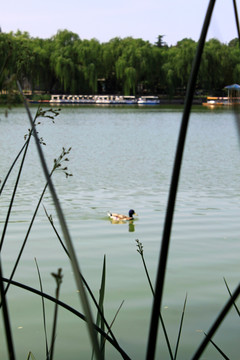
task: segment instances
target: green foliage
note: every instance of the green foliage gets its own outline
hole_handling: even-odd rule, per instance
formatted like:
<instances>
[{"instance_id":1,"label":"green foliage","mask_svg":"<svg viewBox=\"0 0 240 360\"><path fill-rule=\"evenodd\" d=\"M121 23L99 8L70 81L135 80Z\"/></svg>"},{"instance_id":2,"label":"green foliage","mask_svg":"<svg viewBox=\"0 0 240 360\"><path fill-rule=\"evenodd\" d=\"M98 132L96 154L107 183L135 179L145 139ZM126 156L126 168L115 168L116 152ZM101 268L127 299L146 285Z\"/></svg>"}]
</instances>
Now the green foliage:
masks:
<instances>
[{"instance_id":1,"label":"green foliage","mask_svg":"<svg viewBox=\"0 0 240 360\"><path fill-rule=\"evenodd\" d=\"M0 89L7 90L9 79L14 74L27 90L39 90L51 93L90 94L101 92L100 84L104 83L105 91L109 93L137 94L144 93L176 95L179 89L185 89L190 72L197 43L191 39L183 39L174 46L168 46L163 40L164 35L158 35L155 45L141 39L135 39L131 37L123 38L116 37L104 44L95 39L87 40L81 40L77 34L67 30L59 30L57 34L49 39L32 38L27 32L7 33L0 33ZM233 39L226 45L215 39L210 39L205 46L198 78L198 88L213 91L221 90L228 84L240 82L240 70L239 63L240 51L238 39Z\"/></svg>"}]
</instances>

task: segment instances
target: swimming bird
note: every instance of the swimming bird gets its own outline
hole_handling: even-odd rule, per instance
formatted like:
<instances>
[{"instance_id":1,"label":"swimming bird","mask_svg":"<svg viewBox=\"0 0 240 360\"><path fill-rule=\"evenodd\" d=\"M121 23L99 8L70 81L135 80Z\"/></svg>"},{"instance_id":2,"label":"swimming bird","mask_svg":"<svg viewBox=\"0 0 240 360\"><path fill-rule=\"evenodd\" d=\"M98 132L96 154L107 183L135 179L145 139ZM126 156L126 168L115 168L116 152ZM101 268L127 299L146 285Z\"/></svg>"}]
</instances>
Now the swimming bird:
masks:
<instances>
[{"instance_id":1,"label":"swimming bird","mask_svg":"<svg viewBox=\"0 0 240 360\"><path fill-rule=\"evenodd\" d=\"M126 215L124 215L116 213L108 212L108 216L109 216L111 220L117 221L121 221L134 220L133 215L134 215L138 216L137 215L133 209L130 209L129 212L128 216Z\"/></svg>"}]
</instances>

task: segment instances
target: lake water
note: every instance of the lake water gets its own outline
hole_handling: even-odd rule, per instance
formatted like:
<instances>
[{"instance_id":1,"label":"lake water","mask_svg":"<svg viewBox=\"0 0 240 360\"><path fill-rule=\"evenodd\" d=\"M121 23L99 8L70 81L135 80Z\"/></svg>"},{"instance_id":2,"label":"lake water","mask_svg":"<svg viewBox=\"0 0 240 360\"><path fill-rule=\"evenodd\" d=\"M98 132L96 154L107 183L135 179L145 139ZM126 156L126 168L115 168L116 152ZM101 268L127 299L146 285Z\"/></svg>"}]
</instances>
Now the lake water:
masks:
<instances>
[{"instance_id":1,"label":"lake water","mask_svg":"<svg viewBox=\"0 0 240 360\"><path fill-rule=\"evenodd\" d=\"M145 358L151 310L152 297L140 256L136 250L136 239L143 243L145 259L153 284L158 260L172 168L183 108L151 107L64 107L54 124L48 119L43 119L37 128L46 143L43 148L49 167L60 154L62 147L72 147L67 165L73 176L67 179L61 171L54 174L53 179L70 231L82 272L97 298L100 284L103 258L105 254L107 267L105 302L105 316L110 324L123 300L123 305L113 326L113 331L121 346L132 359L140 360ZM211 110L199 107L193 109L188 130L172 232L163 302L163 316L173 350L176 342L183 304L187 292L188 296L178 359L190 359L222 307L228 299L228 293L222 277L225 277L231 290L235 289L239 281L240 259L240 224L239 220L240 178L240 158L239 143L233 113L228 109ZM55 296L55 283L51 273L62 267L64 277L59 299L82 311L69 261L55 235L41 205L14 279L18 281L39 289L39 283L34 257L40 269L44 291ZM45 183L35 146L32 140L23 171L2 250L3 276L9 276ZM30 350L38 360L45 357L45 348L41 299L37 296L12 286L8 293L9 308L17 359L26 359ZM85 323L61 308L59 313L55 352L55 360L91 359L91 349ZM0 140L1 148L0 179L4 178L9 166L24 142L24 135L28 132L29 124L25 111L22 107L16 107L4 117L4 108L0 109ZM239 358L239 317L233 308L213 339L231 360ZM2 230L19 163L7 183L1 198L0 225ZM126 214L131 207L139 214L133 224L112 224L107 217L108 210ZM163 334L160 328L157 347L158 359L170 359ZM43 203L61 233L51 196L47 190ZM47 327L50 341L54 305L46 302ZM214 347L209 345L202 359L222 359ZM122 357L107 343L106 359L116 360ZM6 359L6 348L1 321L0 358ZM36 108L32 106L31 111L35 114Z\"/></svg>"}]
</instances>

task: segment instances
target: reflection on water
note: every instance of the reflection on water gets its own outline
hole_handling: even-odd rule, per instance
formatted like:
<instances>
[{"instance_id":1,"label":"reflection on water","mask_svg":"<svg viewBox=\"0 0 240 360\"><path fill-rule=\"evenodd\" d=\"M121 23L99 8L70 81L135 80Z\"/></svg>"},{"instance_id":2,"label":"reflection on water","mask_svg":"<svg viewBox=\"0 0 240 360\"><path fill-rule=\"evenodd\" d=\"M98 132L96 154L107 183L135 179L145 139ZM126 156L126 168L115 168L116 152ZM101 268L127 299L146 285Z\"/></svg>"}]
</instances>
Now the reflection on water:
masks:
<instances>
[{"instance_id":1,"label":"reflection on water","mask_svg":"<svg viewBox=\"0 0 240 360\"><path fill-rule=\"evenodd\" d=\"M144 359L152 301L152 297L136 247L136 238L143 244L146 262L153 285L159 253L172 167L181 117L181 110L161 108L142 109L116 108L67 107L63 109L55 125L44 120L38 127L39 133L47 144L43 149L50 168L63 147L72 146L68 166L73 176L67 179L60 173L54 174L53 179L70 231L81 268L94 293L98 295L101 278L103 257L106 253L107 265L105 314L110 323L113 319L122 300L124 304L114 324L114 329L121 344L133 359ZM188 133L174 218L163 304L163 313L171 341L174 345L185 294L189 294L180 349L179 358L190 358L203 336L198 330L207 331L228 297L223 280L224 275L232 291L239 280L240 245L239 240L239 149L234 120L231 113L225 110L215 112L203 109L192 112ZM79 309L79 304L70 264L45 215L44 210L40 207L16 274L16 279L34 287L40 288L34 258L38 260L45 292L53 293L55 286L50 274L62 267L64 276L60 299ZM45 183L33 142L20 181L2 253L4 275L9 276ZM12 288L9 294L13 332L19 358L26 358L30 347L36 359L44 356L44 339L42 325L41 300L23 292ZM83 359L91 357L85 325L61 310L56 342L56 359L61 360L75 360L80 354ZM22 145L28 128L28 121L23 108L14 108L7 119L0 113L0 135L1 149L0 176L2 180L11 162ZM236 340L240 324L232 311L215 337L230 359L237 358ZM137 209L140 216L134 221L115 224L105 220L108 209L115 208L122 212L131 207ZM16 176L14 171L1 198L0 224L2 228ZM51 197L47 191L43 201L48 213L52 215L55 226L61 232ZM168 358L166 347L160 332L159 341L159 357ZM120 359L108 345L106 358ZM209 358L216 358L215 349L209 347L206 353ZM46 303L50 328L53 308ZM7 358L3 344L0 348L0 358Z\"/></svg>"},{"instance_id":2,"label":"reflection on water","mask_svg":"<svg viewBox=\"0 0 240 360\"><path fill-rule=\"evenodd\" d=\"M109 221L113 224L118 225L116 224L121 224L128 225L128 230L129 232L133 232L135 231L135 227L134 220L129 221L119 220L109 219Z\"/></svg>"}]
</instances>

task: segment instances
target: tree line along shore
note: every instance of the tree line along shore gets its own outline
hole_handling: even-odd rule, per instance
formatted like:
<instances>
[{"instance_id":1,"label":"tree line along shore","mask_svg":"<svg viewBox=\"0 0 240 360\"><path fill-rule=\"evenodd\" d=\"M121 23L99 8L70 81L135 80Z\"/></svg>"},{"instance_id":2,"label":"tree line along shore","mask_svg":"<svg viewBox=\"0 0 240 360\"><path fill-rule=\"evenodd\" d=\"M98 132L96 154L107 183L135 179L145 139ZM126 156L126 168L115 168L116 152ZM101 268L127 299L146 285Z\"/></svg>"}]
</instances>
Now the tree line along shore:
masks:
<instances>
[{"instance_id":1,"label":"tree line along shore","mask_svg":"<svg viewBox=\"0 0 240 360\"><path fill-rule=\"evenodd\" d=\"M76 34L67 30L60 30L52 37L47 39L33 38L26 32L6 33L0 32L0 89L3 95L14 87L15 79L19 80L24 88L30 91L32 97L49 98L50 94L110 94L137 95L148 94L157 95L163 99L174 99L179 103L184 96L197 44L194 40L187 38L183 39L173 46L168 46L164 41L164 37L159 35L154 44L144 40L130 37L124 38L114 38L105 43L100 43L97 39L83 40ZM209 96L224 96L224 86L240 82L240 47L237 37L226 44L214 38L206 42L197 81L196 92L196 97Z\"/></svg>"}]
</instances>

